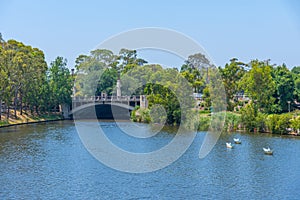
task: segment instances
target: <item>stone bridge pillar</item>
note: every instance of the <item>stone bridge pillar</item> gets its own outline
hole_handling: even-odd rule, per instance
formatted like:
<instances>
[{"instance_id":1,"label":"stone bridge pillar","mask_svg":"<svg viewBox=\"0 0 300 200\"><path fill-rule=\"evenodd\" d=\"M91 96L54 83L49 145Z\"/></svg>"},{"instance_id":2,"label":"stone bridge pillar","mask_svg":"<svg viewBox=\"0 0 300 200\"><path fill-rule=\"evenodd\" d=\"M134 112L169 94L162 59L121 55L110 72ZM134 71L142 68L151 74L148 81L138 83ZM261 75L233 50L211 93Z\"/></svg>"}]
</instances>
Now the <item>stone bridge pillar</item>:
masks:
<instances>
[{"instance_id":1,"label":"stone bridge pillar","mask_svg":"<svg viewBox=\"0 0 300 200\"><path fill-rule=\"evenodd\" d=\"M117 81L116 89L117 87L117 98L120 98L121 96L121 82L119 78Z\"/></svg>"},{"instance_id":2,"label":"stone bridge pillar","mask_svg":"<svg viewBox=\"0 0 300 200\"><path fill-rule=\"evenodd\" d=\"M70 118L69 113L70 115L70 106L67 104L63 104L58 107L60 107L60 111L62 114L64 118L65 119L69 119Z\"/></svg>"},{"instance_id":3,"label":"stone bridge pillar","mask_svg":"<svg viewBox=\"0 0 300 200\"><path fill-rule=\"evenodd\" d=\"M148 108L148 102L146 96L147 95L140 95L140 107L143 108Z\"/></svg>"}]
</instances>

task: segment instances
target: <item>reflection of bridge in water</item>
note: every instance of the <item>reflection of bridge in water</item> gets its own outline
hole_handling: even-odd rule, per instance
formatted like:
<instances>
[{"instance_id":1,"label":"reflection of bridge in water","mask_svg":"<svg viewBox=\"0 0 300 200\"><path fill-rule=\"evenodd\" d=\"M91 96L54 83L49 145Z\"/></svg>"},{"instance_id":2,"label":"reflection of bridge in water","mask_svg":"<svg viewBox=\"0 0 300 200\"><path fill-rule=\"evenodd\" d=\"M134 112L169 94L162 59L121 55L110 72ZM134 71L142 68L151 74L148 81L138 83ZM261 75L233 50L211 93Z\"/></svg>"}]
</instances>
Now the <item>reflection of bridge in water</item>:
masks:
<instances>
[{"instance_id":1,"label":"reflection of bridge in water","mask_svg":"<svg viewBox=\"0 0 300 200\"><path fill-rule=\"evenodd\" d=\"M73 97L72 102L72 109L68 112L68 116L76 118L94 118L96 117L102 119L114 119L118 118L122 119L126 119L130 117L130 112L137 106L146 108L148 105L147 100L145 95L141 95L137 96L103 96L81 97Z\"/></svg>"}]
</instances>

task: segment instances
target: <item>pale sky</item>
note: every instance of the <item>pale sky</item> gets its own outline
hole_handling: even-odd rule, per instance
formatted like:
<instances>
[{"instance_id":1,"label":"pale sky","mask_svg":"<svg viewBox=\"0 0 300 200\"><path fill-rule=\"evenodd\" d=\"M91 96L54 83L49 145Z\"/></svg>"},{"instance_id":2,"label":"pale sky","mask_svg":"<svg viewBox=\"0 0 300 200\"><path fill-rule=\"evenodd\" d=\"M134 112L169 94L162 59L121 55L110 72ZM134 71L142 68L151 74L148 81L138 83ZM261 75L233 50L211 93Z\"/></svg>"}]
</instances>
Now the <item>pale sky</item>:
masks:
<instances>
[{"instance_id":1,"label":"pale sky","mask_svg":"<svg viewBox=\"0 0 300 200\"><path fill-rule=\"evenodd\" d=\"M151 27L157 27L171 29L178 31L192 38L202 46L218 66L222 66L232 58L235 57L242 61L247 62L256 58L262 60L271 59L272 63L280 64L285 63L290 67L300 64L300 1L294 0L281 1L277 0L236 0L218 1L214 0L206 1L181 1L177 0L169 1L156 0L146 1L118 1L114 0L104 1L93 1L89 0L81 1L67 0L69 1L0 0L0 30L5 40L15 39L33 47L37 47L44 51L48 63L60 55L67 58L69 68L73 68L76 57L80 54L87 54L100 43L113 35L136 28ZM182 64L182 60L171 56L164 56L155 53L148 55L144 55L149 62L159 62L177 67Z\"/></svg>"}]
</instances>

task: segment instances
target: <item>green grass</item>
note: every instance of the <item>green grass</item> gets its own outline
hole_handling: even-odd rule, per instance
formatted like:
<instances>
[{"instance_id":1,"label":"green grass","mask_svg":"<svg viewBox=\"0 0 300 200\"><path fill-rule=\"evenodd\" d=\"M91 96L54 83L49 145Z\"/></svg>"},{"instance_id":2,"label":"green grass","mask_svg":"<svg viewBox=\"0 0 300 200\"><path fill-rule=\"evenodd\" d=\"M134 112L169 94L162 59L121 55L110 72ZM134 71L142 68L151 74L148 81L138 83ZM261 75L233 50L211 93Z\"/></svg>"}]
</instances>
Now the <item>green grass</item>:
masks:
<instances>
[{"instance_id":1,"label":"green grass","mask_svg":"<svg viewBox=\"0 0 300 200\"><path fill-rule=\"evenodd\" d=\"M0 121L0 127L3 126L7 125L20 124L34 122L44 121L51 120L59 120L64 118L59 114L53 113L49 114L31 115L25 114L21 115L20 116L18 111L17 118L12 117L14 115L10 115L12 116L7 120L5 117L4 119Z\"/></svg>"},{"instance_id":2,"label":"green grass","mask_svg":"<svg viewBox=\"0 0 300 200\"><path fill-rule=\"evenodd\" d=\"M4 121L0 121L0 126L8 125L9 124L6 120Z\"/></svg>"}]
</instances>

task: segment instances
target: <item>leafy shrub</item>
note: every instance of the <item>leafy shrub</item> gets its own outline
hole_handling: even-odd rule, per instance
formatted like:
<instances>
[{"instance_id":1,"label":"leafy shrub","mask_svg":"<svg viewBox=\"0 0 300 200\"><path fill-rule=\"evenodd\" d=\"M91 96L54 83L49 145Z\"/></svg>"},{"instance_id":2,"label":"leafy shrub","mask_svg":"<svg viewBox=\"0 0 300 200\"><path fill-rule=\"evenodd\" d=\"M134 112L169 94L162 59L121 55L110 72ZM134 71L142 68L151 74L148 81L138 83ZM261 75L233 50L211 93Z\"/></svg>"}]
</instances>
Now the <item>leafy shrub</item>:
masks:
<instances>
[{"instance_id":1,"label":"leafy shrub","mask_svg":"<svg viewBox=\"0 0 300 200\"><path fill-rule=\"evenodd\" d=\"M131 120L135 122L137 122L136 110L133 110L131 113Z\"/></svg>"},{"instance_id":2,"label":"leafy shrub","mask_svg":"<svg viewBox=\"0 0 300 200\"><path fill-rule=\"evenodd\" d=\"M199 124L198 129L200 131L207 131L210 125L211 118L207 116L200 116L199 120Z\"/></svg>"},{"instance_id":3,"label":"leafy shrub","mask_svg":"<svg viewBox=\"0 0 300 200\"><path fill-rule=\"evenodd\" d=\"M256 124L257 108L256 110L253 103L249 103L251 104L247 104L245 107L241 109L241 121L243 125L246 129L247 130L252 132L256 128Z\"/></svg>"},{"instance_id":4,"label":"leafy shrub","mask_svg":"<svg viewBox=\"0 0 300 200\"><path fill-rule=\"evenodd\" d=\"M266 122L268 129L271 133L280 134L284 134L288 133L287 128L289 128L291 124L292 115L288 114L272 114L268 116Z\"/></svg>"},{"instance_id":5,"label":"leafy shrub","mask_svg":"<svg viewBox=\"0 0 300 200\"><path fill-rule=\"evenodd\" d=\"M246 129L247 130L251 132L257 131L258 132L265 132L266 130L266 121L267 115L261 112L257 109L257 105L253 104L255 103L249 103L251 104L247 104L244 108L241 109L241 122Z\"/></svg>"},{"instance_id":6,"label":"leafy shrub","mask_svg":"<svg viewBox=\"0 0 300 200\"><path fill-rule=\"evenodd\" d=\"M241 119L240 115L230 112L227 112L226 115L224 127L224 131L227 131L236 130L239 123L240 123Z\"/></svg>"},{"instance_id":7,"label":"leafy shrub","mask_svg":"<svg viewBox=\"0 0 300 200\"><path fill-rule=\"evenodd\" d=\"M199 114L209 114L211 112L208 110L201 110L200 109Z\"/></svg>"},{"instance_id":8,"label":"leafy shrub","mask_svg":"<svg viewBox=\"0 0 300 200\"><path fill-rule=\"evenodd\" d=\"M150 111L149 109L145 108L140 108L137 110L133 110L131 113L131 119L136 122L142 122L149 123L151 122Z\"/></svg>"},{"instance_id":9,"label":"leafy shrub","mask_svg":"<svg viewBox=\"0 0 300 200\"><path fill-rule=\"evenodd\" d=\"M292 130L293 129L296 133L298 131L299 133L300 127L300 116L297 117L290 120Z\"/></svg>"}]
</instances>

